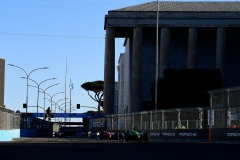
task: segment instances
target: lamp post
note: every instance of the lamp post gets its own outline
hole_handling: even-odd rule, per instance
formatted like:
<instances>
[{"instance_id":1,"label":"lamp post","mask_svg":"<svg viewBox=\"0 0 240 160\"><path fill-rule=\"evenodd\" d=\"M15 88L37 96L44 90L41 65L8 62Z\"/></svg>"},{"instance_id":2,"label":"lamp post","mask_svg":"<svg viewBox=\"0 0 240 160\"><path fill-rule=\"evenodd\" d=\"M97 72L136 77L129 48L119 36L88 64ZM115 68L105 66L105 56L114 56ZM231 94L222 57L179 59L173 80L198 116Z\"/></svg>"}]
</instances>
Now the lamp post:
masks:
<instances>
[{"instance_id":1,"label":"lamp post","mask_svg":"<svg viewBox=\"0 0 240 160\"><path fill-rule=\"evenodd\" d=\"M50 94L46 93L46 94L50 96L51 104L51 111L52 109L52 103L53 101L52 100L54 96L61 93L66 93L64 92L59 92L51 96ZM45 99L47 99L46 97Z\"/></svg>"},{"instance_id":2,"label":"lamp post","mask_svg":"<svg viewBox=\"0 0 240 160\"><path fill-rule=\"evenodd\" d=\"M38 106L38 107L43 109L43 114L45 112L44 108L40 106ZM37 106L27 106L30 107L35 107Z\"/></svg>"},{"instance_id":3,"label":"lamp post","mask_svg":"<svg viewBox=\"0 0 240 160\"><path fill-rule=\"evenodd\" d=\"M42 69L48 69L48 67L38 68L37 68L33 70L28 73L22 68L18 66L11 64L7 64L9 65L20 69L24 71L26 75L27 82L27 86L26 99L26 112L27 114L28 100L28 80L31 73L37 70Z\"/></svg>"},{"instance_id":4,"label":"lamp post","mask_svg":"<svg viewBox=\"0 0 240 160\"><path fill-rule=\"evenodd\" d=\"M66 98L60 99L60 100L56 102L55 102L50 99L46 98L44 99L48 99L49 102L53 102L55 105L55 114L56 112L56 108L57 104L59 109L59 107L58 102L59 102L63 100L68 99Z\"/></svg>"},{"instance_id":5,"label":"lamp post","mask_svg":"<svg viewBox=\"0 0 240 160\"><path fill-rule=\"evenodd\" d=\"M39 95L39 89L41 84L46 81L51 80L55 80L56 78L47 79L42 81L43 82L38 83L32 79L28 78L30 80L34 82L34 84L35 82L38 88L38 92L37 101L37 118L38 116L38 109ZM22 77L20 78L25 78L26 80L26 77Z\"/></svg>"},{"instance_id":6,"label":"lamp post","mask_svg":"<svg viewBox=\"0 0 240 160\"><path fill-rule=\"evenodd\" d=\"M63 100L67 99L69 98L65 98L61 99L55 103L55 105L59 103L58 102L62 101ZM58 106L59 106L59 105L58 104Z\"/></svg>"},{"instance_id":7,"label":"lamp post","mask_svg":"<svg viewBox=\"0 0 240 160\"><path fill-rule=\"evenodd\" d=\"M44 95L44 110L45 108L45 94L47 89L51 87L59 84L59 83L52 85L48 87L43 91Z\"/></svg>"},{"instance_id":8,"label":"lamp post","mask_svg":"<svg viewBox=\"0 0 240 160\"><path fill-rule=\"evenodd\" d=\"M89 106L82 106L80 107L92 108L99 110L97 109L99 108Z\"/></svg>"},{"instance_id":9,"label":"lamp post","mask_svg":"<svg viewBox=\"0 0 240 160\"><path fill-rule=\"evenodd\" d=\"M39 88L42 92L43 94L44 92L44 111L45 109L45 101L46 97L45 99L46 90L49 89L49 88L59 84L61 83L57 83L57 84L52 85L48 87L44 90L40 88ZM30 85L27 85L33 87L38 88L38 87Z\"/></svg>"},{"instance_id":10,"label":"lamp post","mask_svg":"<svg viewBox=\"0 0 240 160\"><path fill-rule=\"evenodd\" d=\"M65 102L60 105L59 104L59 109L63 111L65 113L66 113L66 107L67 105L66 104L71 102L66 102L66 99ZM64 103L65 105L62 109L61 107ZM65 123L66 122L66 118L64 118ZM65 109L63 109L64 107Z\"/></svg>"},{"instance_id":11,"label":"lamp post","mask_svg":"<svg viewBox=\"0 0 240 160\"><path fill-rule=\"evenodd\" d=\"M157 99L158 95L157 97L158 91L157 92L158 88L158 75L159 77L158 72L158 31L159 15L159 1L157 0L157 15L156 30L156 75L155 79L156 77L155 82L155 113L157 110ZM157 121L156 117L155 115L155 121ZM154 114L156 115L156 113Z\"/></svg>"},{"instance_id":12,"label":"lamp post","mask_svg":"<svg viewBox=\"0 0 240 160\"><path fill-rule=\"evenodd\" d=\"M65 110L67 109L62 109L65 108L65 105L63 108L60 109L64 111L65 114L67 112ZM60 105L59 106L59 107L63 105L64 104L69 103L71 102L65 102Z\"/></svg>"}]
</instances>

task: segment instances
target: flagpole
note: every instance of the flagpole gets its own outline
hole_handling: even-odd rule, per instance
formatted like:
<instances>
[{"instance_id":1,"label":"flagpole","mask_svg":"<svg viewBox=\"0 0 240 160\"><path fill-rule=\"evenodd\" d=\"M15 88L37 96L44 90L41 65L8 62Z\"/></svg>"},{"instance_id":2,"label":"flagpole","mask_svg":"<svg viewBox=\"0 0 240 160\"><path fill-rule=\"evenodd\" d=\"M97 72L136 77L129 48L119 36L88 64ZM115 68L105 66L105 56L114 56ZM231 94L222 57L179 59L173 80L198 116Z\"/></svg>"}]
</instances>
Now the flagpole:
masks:
<instances>
[{"instance_id":1,"label":"flagpole","mask_svg":"<svg viewBox=\"0 0 240 160\"><path fill-rule=\"evenodd\" d=\"M65 78L65 114L66 112L66 85L67 71L67 57L66 59L66 65ZM65 121L65 127L66 125L66 117L64 121Z\"/></svg>"},{"instance_id":2,"label":"flagpole","mask_svg":"<svg viewBox=\"0 0 240 160\"><path fill-rule=\"evenodd\" d=\"M69 85L70 91L70 114L71 112L71 107L72 109L71 104L71 96L72 86L72 82L70 78L70 87ZM70 123L71 122L71 118L69 118Z\"/></svg>"}]
</instances>

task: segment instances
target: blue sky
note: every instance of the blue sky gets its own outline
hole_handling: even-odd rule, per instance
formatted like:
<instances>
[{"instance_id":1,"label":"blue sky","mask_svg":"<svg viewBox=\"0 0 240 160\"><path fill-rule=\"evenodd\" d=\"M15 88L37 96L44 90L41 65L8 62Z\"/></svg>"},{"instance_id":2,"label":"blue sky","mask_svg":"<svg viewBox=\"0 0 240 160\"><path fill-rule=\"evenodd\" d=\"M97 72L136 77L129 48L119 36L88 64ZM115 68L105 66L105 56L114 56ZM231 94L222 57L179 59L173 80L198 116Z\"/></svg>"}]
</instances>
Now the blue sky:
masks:
<instances>
[{"instance_id":1,"label":"blue sky","mask_svg":"<svg viewBox=\"0 0 240 160\"><path fill-rule=\"evenodd\" d=\"M83 106L97 107L97 103L90 98L85 90L80 87L82 83L98 80L103 80L104 74L104 54L105 42L104 17L110 9L111 10L138 4L149 2L145 0L123 0L119 1L113 0L96 1L78 0L8 0L1 0L0 5L0 58L5 59L5 106L14 111L19 110L23 112L27 111L21 105L26 102L26 80L19 77L26 77L26 74L18 68L6 64L12 64L21 67L28 73L37 68L48 67L50 69L41 69L35 71L28 77L39 83L47 79L58 78L55 80L47 80L40 85L40 88L44 90L48 87L57 83L61 83L51 87L45 92L52 96L56 94L52 99L60 105L64 103L65 94L58 92L65 92L65 84L66 62L67 60L66 96L69 103L70 93L69 84L71 79L74 85L71 96L72 107L76 109L76 104L80 103ZM37 88L29 87L28 102L29 106L37 106ZM119 54L124 52L123 43L124 39L116 39L115 54L116 52L116 68ZM39 106L43 107L44 103L43 94L39 94ZM82 108L73 112L83 113L91 109L89 108ZM36 112L37 108L31 107L27 112ZM45 107L49 107L51 103L46 100ZM29 85L37 85L29 80ZM40 107L38 112L44 112ZM46 95L47 99L51 97Z\"/></svg>"}]
</instances>

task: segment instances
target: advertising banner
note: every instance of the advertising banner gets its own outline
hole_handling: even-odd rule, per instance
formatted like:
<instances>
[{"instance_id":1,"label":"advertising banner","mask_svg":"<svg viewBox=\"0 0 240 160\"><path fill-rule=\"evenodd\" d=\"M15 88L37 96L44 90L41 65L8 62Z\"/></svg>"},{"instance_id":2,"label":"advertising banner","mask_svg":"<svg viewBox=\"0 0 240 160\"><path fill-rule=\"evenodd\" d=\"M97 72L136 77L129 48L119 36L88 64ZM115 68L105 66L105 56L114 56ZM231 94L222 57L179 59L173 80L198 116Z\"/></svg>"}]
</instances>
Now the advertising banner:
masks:
<instances>
[{"instance_id":1,"label":"advertising banner","mask_svg":"<svg viewBox=\"0 0 240 160\"><path fill-rule=\"evenodd\" d=\"M179 129L178 132L178 138L181 139L187 139L191 140L195 139L195 140L199 138L199 134L198 131L200 130L196 129Z\"/></svg>"},{"instance_id":2,"label":"advertising banner","mask_svg":"<svg viewBox=\"0 0 240 160\"><path fill-rule=\"evenodd\" d=\"M161 130L161 139L177 139L178 131L177 129L165 129Z\"/></svg>"},{"instance_id":3,"label":"advertising banner","mask_svg":"<svg viewBox=\"0 0 240 160\"><path fill-rule=\"evenodd\" d=\"M161 139L161 135L160 130L150 130L149 133L149 139L156 140L157 139Z\"/></svg>"},{"instance_id":4,"label":"advertising banner","mask_svg":"<svg viewBox=\"0 0 240 160\"><path fill-rule=\"evenodd\" d=\"M227 128L226 131L225 136L226 134L226 140L229 141L240 141L240 128Z\"/></svg>"}]
</instances>

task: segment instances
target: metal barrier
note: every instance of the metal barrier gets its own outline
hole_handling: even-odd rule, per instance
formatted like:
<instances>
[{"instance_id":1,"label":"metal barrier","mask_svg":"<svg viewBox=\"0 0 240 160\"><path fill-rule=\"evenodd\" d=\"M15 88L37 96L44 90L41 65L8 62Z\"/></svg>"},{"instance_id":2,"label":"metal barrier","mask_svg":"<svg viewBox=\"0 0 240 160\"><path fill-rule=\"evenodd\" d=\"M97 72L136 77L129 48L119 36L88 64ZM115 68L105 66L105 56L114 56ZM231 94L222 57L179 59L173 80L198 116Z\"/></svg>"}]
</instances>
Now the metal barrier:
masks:
<instances>
[{"instance_id":1,"label":"metal barrier","mask_svg":"<svg viewBox=\"0 0 240 160\"><path fill-rule=\"evenodd\" d=\"M206 107L184 108L176 108L174 109L146 111L136 113L120 114L106 115L105 118L96 119L92 119L92 126L97 127L101 126L110 130L123 130L130 129L134 127L138 130L147 130L170 129L180 129L184 126L185 129L197 129L220 128L240 128L240 106L234 107L230 107L224 106L226 107Z\"/></svg>"}]
</instances>

